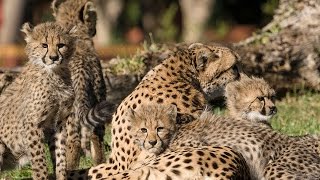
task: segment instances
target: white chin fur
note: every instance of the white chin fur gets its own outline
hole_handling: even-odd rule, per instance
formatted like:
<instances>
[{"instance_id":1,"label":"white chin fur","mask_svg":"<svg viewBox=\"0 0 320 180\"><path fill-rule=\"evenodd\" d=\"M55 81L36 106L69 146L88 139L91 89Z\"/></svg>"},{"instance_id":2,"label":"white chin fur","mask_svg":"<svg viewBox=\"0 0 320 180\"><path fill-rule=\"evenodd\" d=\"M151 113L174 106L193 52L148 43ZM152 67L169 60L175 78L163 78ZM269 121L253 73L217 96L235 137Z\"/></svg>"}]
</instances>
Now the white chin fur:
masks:
<instances>
[{"instance_id":1,"label":"white chin fur","mask_svg":"<svg viewBox=\"0 0 320 180\"><path fill-rule=\"evenodd\" d=\"M252 121L265 121L269 122L270 118L271 120L272 115L266 116L261 114L261 113L253 111L254 112L248 112L250 113L246 114L246 118Z\"/></svg>"}]
</instances>

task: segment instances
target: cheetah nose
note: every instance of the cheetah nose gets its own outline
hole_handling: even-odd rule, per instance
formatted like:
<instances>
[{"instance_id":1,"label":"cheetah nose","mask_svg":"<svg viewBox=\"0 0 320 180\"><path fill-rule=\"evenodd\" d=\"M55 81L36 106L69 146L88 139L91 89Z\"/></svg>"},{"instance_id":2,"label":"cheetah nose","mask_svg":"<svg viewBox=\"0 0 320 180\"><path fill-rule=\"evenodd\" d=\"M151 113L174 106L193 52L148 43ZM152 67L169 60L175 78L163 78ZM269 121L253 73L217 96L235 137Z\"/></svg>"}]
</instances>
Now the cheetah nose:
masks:
<instances>
[{"instance_id":1,"label":"cheetah nose","mask_svg":"<svg viewBox=\"0 0 320 180\"><path fill-rule=\"evenodd\" d=\"M276 114L277 113L277 109L276 106L272 106L271 108L270 106L270 114Z\"/></svg>"},{"instance_id":2,"label":"cheetah nose","mask_svg":"<svg viewBox=\"0 0 320 180\"><path fill-rule=\"evenodd\" d=\"M155 141L149 141L149 145L150 143L153 147L157 142L157 140L153 140Z\"/></svg>"},{"instance_id":3,"label":"cheetah nose","mask_svg":"<svg viewBox=\"0 0 320 180\"><path fill-rule=\"evenodd\" d=\"M58 56L49 56L49 58L53 61L57 61L58 60Z\"/></svg>"}]
</instances>

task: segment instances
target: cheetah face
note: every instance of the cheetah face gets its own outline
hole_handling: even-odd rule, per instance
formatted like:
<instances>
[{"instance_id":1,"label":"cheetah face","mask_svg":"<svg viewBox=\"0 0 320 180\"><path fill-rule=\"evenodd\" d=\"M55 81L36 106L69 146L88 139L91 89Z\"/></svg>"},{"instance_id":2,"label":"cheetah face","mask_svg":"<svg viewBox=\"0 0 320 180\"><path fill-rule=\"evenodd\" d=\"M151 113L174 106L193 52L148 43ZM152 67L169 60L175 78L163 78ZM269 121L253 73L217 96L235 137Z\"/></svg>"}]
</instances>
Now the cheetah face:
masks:
<instances>
[{"instance_id":1,"label":"cheetah face","mask_svg":"<svg viewBox=\"0 0 320 180\"><path fill-rule=\"evenodd\" d=\"M26 51L29 58L30 62L41 66L46 68L44 69L52 69L58 67L62 64L65 65L68 63L67 60L70 55L73 48L73 40L69 32L61 27L54 23L45 23L37 26L33 28L27 23L23 26L22 30L26 35L25 39L27 43L26 47Z\"/></svg>"},{"instance_id":2,"label":"cheetah face","mask_svg":"<svg viewBox=\"0 0 320 180\"><path fill-rule=\"evenodd\" d=\"M147 106L143 106L137 111L133 111L131 108L128 113L128 116L131 122L131 131L134 138L135 143L142 149L154 154L157 155L163 152L167 147L175 131L176 118L177 112L177 108L173 105L167 105L169 106L161 105L152 106L154 105L149 105Z\"/></svg>"},{"instance_id":3,"label":"cheetah face","mask_svg":"<svg viewBox=\"0 0 320 180\"><path fill-rule=\"evenodd\" d=\"M238 64L239 56L229 48L225 47L209 46L197 43L189 46L189 48L194 56L193 63L197 73L197 78L203 91L207 97L208 100L212 100L218 97L223 96L225 87L228 83L234 81L239 77Z\"/></svg>"},{"instance_id":4,"label":"cheetah face","mask_svg":"<svg viewBox=\"0 0 320 180\"><path fill-rule=\"evenodd\" d=\"M231 115L244 118L253 121L268 121L277 113L277 109L275 105L275 91L262 79L253 77L251 78L242 76L240 81L233 82L227 85L226 90L227 104L230 111Z\"/></svg>"},{"instance_id":5,"label":"cheetah face","mask_svg":"<svg viewBox=\"0 0 320 180\"><path fill-rule=\"evenodd\" d=\"M244 115L245 116L246 116L248 120L257 121L268 121L275 115L277 111L276 107L274 103L274 95L265 95L263 96L258 96L249 104L248 109Z\"/></svg>"}]
</instances>

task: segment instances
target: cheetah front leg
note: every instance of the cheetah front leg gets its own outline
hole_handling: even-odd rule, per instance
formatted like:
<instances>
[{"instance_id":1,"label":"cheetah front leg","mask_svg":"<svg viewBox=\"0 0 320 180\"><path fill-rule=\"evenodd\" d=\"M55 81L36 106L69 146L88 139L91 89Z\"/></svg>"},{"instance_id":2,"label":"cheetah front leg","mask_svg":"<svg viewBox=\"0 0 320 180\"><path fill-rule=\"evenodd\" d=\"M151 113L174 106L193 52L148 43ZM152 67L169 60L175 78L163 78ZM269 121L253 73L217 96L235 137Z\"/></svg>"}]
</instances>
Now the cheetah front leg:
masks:
<instances>
[{"instance_id":1,"label":"cheetah front leg","mask_svg":"<svg viewBox=\"0 0 320 180\"><path fill-rule=\"evenodd\" d=\"M106 161L105 154L105 150L103 138L105 133L105 127L103 126L99 126L94 129L94 130L91 137L91 147L92 157L94 161L95 165L97 165L105 162Z\"/></svg>"},{"instance_id":2,"label":"cheetah front leg","mask_svg":"<svg viewBox=\"0 0 320 180\"><path fill-rule=\"evenodd\" d=\"M3 165L3 157L5 150L5 146L0 140L0 173Z\"/></svg>"},{"instance_id":3,"label":"cheetah front leg","mask_svg":"<svg viewBox=\"0 0 320 180\"><path fill-rule=\"evenodd\" d=\"M66 129L64 125L65 124L61 122L57 124L61 124L57 127L57 130L55 134L55 140L56 138L55 145L55 159L56 157L55 164L55 169L56 179L61 180L65 180L66 178L66 171L67 167L66 158Z\"/></svg>"},{"instance_id":4,"label":"cheetah front leg","mask_svg":"<svg viewBox=\"0 0 320 180\"><path fill-rule=\"evenodd\" d=\"M73 112L67 119L66 128L67 126L67 143L66 147L67 147L66 151L67 165L67 170L72 170L76 169L79 165L80 159L80 155L79 151L81 148L79 133L77 132L79 127L78 126L76 121L75 120L75 115Z\"/></svg>"},{"instance_id":5,"label":"cheetah front leg","mask_svg":"<svg viewBox=\"0 0 320 180\"><path fill-rule=\"evenodd\" d=\"M35 179L40 179L47 180L48 178L48 169L45 154L45 150L44 137L42 129L38 129L37 125L33 124L25 126L26 130L26 141L29 148L28 155L31 159L32 169L32 178Z\"/></svg>"}]
</instances>

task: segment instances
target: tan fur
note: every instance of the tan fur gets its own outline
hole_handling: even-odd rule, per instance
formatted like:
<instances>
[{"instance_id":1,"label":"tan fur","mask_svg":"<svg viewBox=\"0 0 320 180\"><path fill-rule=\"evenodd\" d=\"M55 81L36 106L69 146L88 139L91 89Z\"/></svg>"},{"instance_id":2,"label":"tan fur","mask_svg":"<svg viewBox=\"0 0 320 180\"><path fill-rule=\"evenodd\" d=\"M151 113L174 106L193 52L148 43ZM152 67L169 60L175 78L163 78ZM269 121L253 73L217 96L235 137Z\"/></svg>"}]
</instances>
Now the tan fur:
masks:
<instances>
[{"instance_id":1,"label":"tan fur","mask_svg":"<svg viewBox=\"0 0 320 180\"><path fill-rule=\"evenodd\" d=\"M56 21L63 24L67 26L72 26L79 25L84 26L88 28L88 34L91 38L92 37L96 34L96 27L97 15L95 5L93 0L54 0L52 3L53 14L55 17Z\"/></svg>"},{"instance_id":2,"label":"tan fur","mask_svg":"<svg viewBox=\"0 0 320 180\"><path fill-rule=\"evenodd\" d=\"M157 156L157 158L149 157L146 158L141 166L133 168L115 175L109 176L107 171L104 169L102 165L96 167L100 169L100 173L95 173L89 172L89 178L93 180L100 179L111 180L134 180L138 179L143 180L151 179L160 180L192 180L215 179L228 180L232 179L243 180L250 180L248 168L244 159L241 154L226 146L218 147L214 147L206 146L208 147L184 148L176 149L172 151L167 151ZM101 173L101 171L105 171L105 173Z\"/></svg>"},{"instance_id":3,"label":"tan fur","mask_svg":"<svg viewBox=\"0 0 320 180\"><path fill-rule=\"evenodd\" d=\"M131 122L131 132L134 139L135 143L139 145L142 150L147 151L156 155L162 153L167 147L172 137L176 130L176 125L175 121L176 121L177 110L175 106L171 105L168 107L159 105L151 106L146 106L142 105L142 109L146 109L143 111L134 112L131 108L128 112L128 117ZM157 121L153 121L156 119Z\"/></svg>"},{"instance_id":4,"label":"tan fur","mask_svg":"<svg viewBox=\"0 0 320 180\"><path fill-rule=\"evenodd\" d=\"M26 50L29 60L18 78L11 84L7 87L0 97L0 155L3 156L3 149L7 149L19 160L25 159L31 161L32 167L32 175L33 179L48 179L48 164L45 160L44 131L54 133L52 138L56 138L55 145L56 148L52 158L56 160L55 166L57 179L65 179L66 174L65 143L66 134L65 125L65 120L71 108L73 100L73 93L70 78L70 73L67 67L69 60L74 48L74 40L66 30L54 23L44 23L33 28L28 24L24 24L22 30L26 35ZM49 143L54 141L51 139Z\"/></svg>"},{"instance_id":5,"label":"tan fur","mask_svg":"<svg viewBox=\"0 0 320 180\"><path fill-rule=\"evenodd\" d=\"M211 100L219 96L223 96L223 90L226 84L237 79L239 75L237 66L239 58L238 55L229 48L217 45L210 45L194 44L188 48L180 47L175 53L171 55L160 64L147 73L147 74L131 94L124 99L113 116L112 125L112 151L109 159L106 163L99 166L104 168L91 167L90 171L92 172L91 176L95 177L98 173L116 174L121 171L127 170L130 166L137 158L140 153L139 147L134 143L132 135L130 135L131 126L126 114L130 108L136 111L140 109L142 104L162 104L167 105L172 104L177 107L177 124L190 122L198 117L205 106L207 101ZM78 176L74 171L73 177ZM72 178L71 173L69 178ZM110 169L107 171L104 169Z\"/></svg>"},{"instance_id":6,"label":"tan fur","mask_svg":"<svg viewBox=\"0 0 320 180\"><path fill-rule=\"evenodd\" d=\"M227 85L225 95L227 99L227 108L231 116L235 118L243 118L248 120L262 122L260 121L269 122L270 118L276 114L277 110L275 104L275 91L269 85L266 81L260 78L252 77L250 78L243 74L242 75L241 80L230 83Z\"/></svg>"},{"instance_id":7,"label":"tan fur","mask_svg":"<svg viewBox=\"0 0 320 180\"><path fill-rule=\"evenodd\" d=\"M178 129L167 150L174 151L177 149L190 148L206 146L228 146L242 154L250 168L251 179L260 179L280 176L284 178L287 176L281 176L282 173L289 173L294 175L293 177L313 177L319 177L320 163L319 165L320 157L318 153L319 141L315 136L298 136L294 137L285 135L273 130L269 126L239 118L231 118L215 116L210 112L204 112L199 118L187 124L181 125ZM149 106L139 110L144 115L139 118L157 121L161 121L161 119L152 119L155 117L150 113L146 113L146 109L156 109ZM153 111L153 114L158 113ZM296 167L302 167L301 169Z\"/></svg>"},{"instance_id":8,"label":"tan fur","mask_svg":"<svg viewBox=\"0 0 320 180\"><path fill-rule=\"evenodd\" d=\"M95 164L105 162L103 138L105 129L104 124L93 127L87 128L88 125L93 126L83 122L90 110L95 107L100 102L106 100L106 87L103 77L101 65L95 50L92 38L96 32L96 20L97 20L94 2L90 0L53 0L52 7L56 21L63 26L70 28L77 26L74 35L78 38L76 42L76 49L69 66L71 73L72 83L75 93L74 112L74 116L68 119L68 141L67 139L68 149L67 153L68 161L68 169L74 169L78 166L80 158L80 145L86 154L90 154L89 141L91 139L91 154ZM111 117L104 117L105 121L111 121ZM91 128L95 128L92 133ZM101 117L98 121L102 121ZM81 134L81 142L80 139L80 132ZM94 118L91 122L96 120Z\"/></svg>"}]
</instances>

